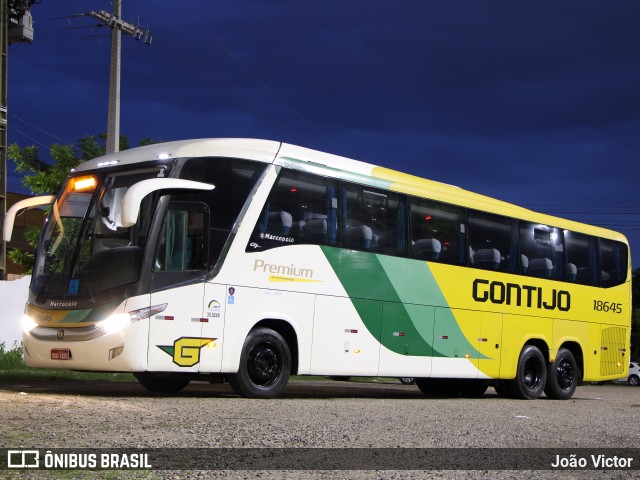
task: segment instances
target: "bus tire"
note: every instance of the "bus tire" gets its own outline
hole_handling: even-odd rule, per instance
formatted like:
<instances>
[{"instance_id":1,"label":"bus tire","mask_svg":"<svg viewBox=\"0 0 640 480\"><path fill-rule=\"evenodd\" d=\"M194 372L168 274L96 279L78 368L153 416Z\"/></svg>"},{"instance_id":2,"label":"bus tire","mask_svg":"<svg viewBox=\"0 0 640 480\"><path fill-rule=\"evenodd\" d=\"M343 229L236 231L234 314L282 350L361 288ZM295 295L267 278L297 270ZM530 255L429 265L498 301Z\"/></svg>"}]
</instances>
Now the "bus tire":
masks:
<instances>
[{"instance_id":1,"label":"bus tire","mask_svg":"<svg viewBox=\"0 0 640 480\"><path fill-rule=\"evenodd\" d=\"M134 374L139 383L146 389L155 393L176 393L182 390L190 383L190 379L186 376L182 374L170 373L139 372Z\"/></svg>"},{"instance_id":2,"label":"bus tire","mask_svg":"<svg viewBox=\"0 0 640 480\"><path fill-rule=\"evenodd\" d=\"M517 372L515 379L509 381L510 388L513 398L520 399L531 400L539 398L543 392L546 384L547 375L546 360L540 350L535 345L525 345L521 352L518 362Z\"/></svg>"},{"instance_id":3,"label":"bus tire","mask_svg":"<svg viewBox=\"0 0 640 480\"><path fill-rule=\"evenodd\" d=\"M505 380L496 380L493 385L496 392L501 398L513 398L509 381Z\"/></svg>"},{"instance_id":4,"label":"bus tire","mask_svg":"<svg viewBox=\"0 0 640 480\"><path fill-rule=\"evenodd\" d=\"M560 349L555 360L549 367L546 384L544 391L547 397L551 399L564 400L570 399L574 393L578 383L579 373L577 363L574 356L570 350L566 349Z\"/></svg>"},{"instance_id":5,"label":"bus tire","mask_svg":"<svg viewBox=\"0 0 640 480\"><path fill-rule=\"evenodd\" d=\"M471 380L461 380L459 386L459 391L462 397L471 398L478 398L482 397L487 390L488 386L487 382L480 380Z\"/></svg>"},{"instance_id":6,"label":"bus tire","mask_svg":"<svg viewBox=\"0 0 640 480\"><path fill-rule=\"evenodd\" d=\"M444 397L451 397L458 396L460 392L459 383L454 379L430 378L416 378L415 380L416 384L422 393L426 395Z\"/></svg>"},{"instance_id":7,"label":"bus tire","mask_svg":"<svg viewBox=\"0 0 640 480\"><path fill-rule=\"evenodd\" d=\"M250 332L243 345L238 372L227 376L228 382L236 393L244 397L253 398L273 398L283 391L288 381L291 369L291 356L289 348L283 337L277 332L267 328L259 328Z\"/></svg>"}]
</instances>

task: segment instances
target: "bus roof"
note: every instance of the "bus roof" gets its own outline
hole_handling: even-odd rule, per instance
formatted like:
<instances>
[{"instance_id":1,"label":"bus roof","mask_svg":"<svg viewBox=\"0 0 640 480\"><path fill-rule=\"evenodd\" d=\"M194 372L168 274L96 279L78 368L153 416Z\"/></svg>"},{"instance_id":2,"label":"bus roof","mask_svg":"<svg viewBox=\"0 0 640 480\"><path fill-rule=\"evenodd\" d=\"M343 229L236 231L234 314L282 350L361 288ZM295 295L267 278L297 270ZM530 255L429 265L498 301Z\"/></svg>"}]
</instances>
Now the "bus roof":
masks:
<instances>
[{"instance_id":1,"label":"bus roof","mask_svg":"<svg viewBox=\"0 0 640 480\"><path fill-rule=\"evenodd\" d=\"M84 162L75 169L79 171L92 170L116 165L120 166L162 159L193 157L228 157L248 159L265 163L273 163L305 171L310 171L341 179L355 181L375 187L481 210L612 239L628 243L624 235L611 230L540 213L451 185L423 178L352 159L289 144L269 140L234 138L209 138L168 142L149 145L109 154Z\"/></svg>"}]
</instances>

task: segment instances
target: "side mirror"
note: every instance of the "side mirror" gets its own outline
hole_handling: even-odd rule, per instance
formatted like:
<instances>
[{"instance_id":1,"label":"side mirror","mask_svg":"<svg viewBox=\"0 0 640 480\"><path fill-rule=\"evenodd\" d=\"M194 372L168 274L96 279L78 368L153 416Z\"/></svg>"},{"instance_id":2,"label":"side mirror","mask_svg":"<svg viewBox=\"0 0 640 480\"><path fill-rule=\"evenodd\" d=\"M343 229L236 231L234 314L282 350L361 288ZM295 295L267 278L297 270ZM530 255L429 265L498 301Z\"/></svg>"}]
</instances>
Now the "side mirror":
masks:
<instances>
[{"instance_id":1,"label":"side mirror","mask_svg":"<svg viewBox=\"0 0 640 480\"><path fill-rule=\"evenodd\" d=\"M142 199L147 195L157 190L172 189L205 190L212 190L216 187L211 184L182 179L160 178L155 178L141 181L131 186L125 194L122 200L121 226L125 227L129 227L135 224L137 220Z\"/></svg>"},{"instance_id":2,"label":"side mirror","mask_svg":"<svg viewBox=\"0 0 640 480\"><path fill-rule=\"evenodd\" d=\"M12 236L12 232L16 215L20 210L52 204L55 200L55 196L52 195L48 196L43 196L25 199L18 202L11 207L7 212L4 220L3 231L3 239L5 242L9 242Z\"/></svg>"}]
</instances>

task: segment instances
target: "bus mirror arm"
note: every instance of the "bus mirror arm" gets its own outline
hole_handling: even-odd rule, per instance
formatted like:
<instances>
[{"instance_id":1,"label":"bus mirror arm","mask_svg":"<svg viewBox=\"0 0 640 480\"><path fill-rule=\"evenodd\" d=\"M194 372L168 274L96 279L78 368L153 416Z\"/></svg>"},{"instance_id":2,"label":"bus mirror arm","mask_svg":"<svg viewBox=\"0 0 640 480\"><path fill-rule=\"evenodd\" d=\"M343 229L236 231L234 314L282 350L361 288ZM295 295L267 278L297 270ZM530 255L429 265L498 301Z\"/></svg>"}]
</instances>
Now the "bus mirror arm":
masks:
<instances>
[{"instance_id":1,"label":"bus mirror arm","mask_svg":"<svg viewBox=\"0 0 640 480\"><path fill-rule=\"evenodd\" d=\"M9 242L12 236L12 232L16 215L20 210L52 204L55 200L56 197L52 195L42 196L24 199L14 204L7 212L4 220L3 231L3 239L5 242Z\"/></svg>"},{"instance_id":2,"label":"bus mirror arm","mask_svg":"<svg viewBox=\"0 0 640 480\"><path fill-rule=\"evenodd\" d=\"M212 190L216 187L211 184L182 179L162 178L156 178L141 181L131 186L125 194L122 200L122 212L120 224L124 227L128 227L132 226L137 222L140 206L143 199L146 195L159 190L170 189L207 190Z\"/></svg>"}]
</instances>

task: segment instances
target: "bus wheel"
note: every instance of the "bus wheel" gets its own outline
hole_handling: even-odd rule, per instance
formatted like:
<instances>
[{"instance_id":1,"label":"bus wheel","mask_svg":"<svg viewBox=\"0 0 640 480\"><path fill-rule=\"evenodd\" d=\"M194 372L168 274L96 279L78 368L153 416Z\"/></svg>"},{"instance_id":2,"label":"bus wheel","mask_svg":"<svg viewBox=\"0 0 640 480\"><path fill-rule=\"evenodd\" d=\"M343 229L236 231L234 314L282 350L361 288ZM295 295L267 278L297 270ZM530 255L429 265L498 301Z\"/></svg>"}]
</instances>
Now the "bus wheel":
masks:
<instances>
[{"instance_id":1,"label":"bus wheel","mask_svg":"<svg viewBox=\"0 0 640 480\"><path fill-rule=\"evenodd\" d=\"M189 378L181 374L169 373L161 373L142 372L138 373L134 373L134 375L140 384L146 389L155 393L176 393L182 390L189 384L190 380Z\"/></svg>"},{"instance_id":2,"label":"bus wheel","mask_svg":"<svg viewBox=\"0 0 640 480\"><path fill-rule=\"evenodd\" d=\"M565 400L570 399L574 393L578 383L579 371L576 361L571 351L566 349L560 349L554 362L550 365L546 385L544 391L547 397L552 399Z\"/></svg>"},{"instance_id":3,"label":"bus wheel","mask_svg":"<svg viewBox=\"0 0 640 480\"><path fill-rule=\"evenodd\" d=\"M422 393L426 395L445 397L459 396L460 390L458 382L454 379L428 378L416 378L415 380L416 384Z\"/></svg>"},{"instance_id":4,"label":"bus wheel","mask_svg":"<svg viewBox=\"0 0 640 480\"><path fill-rule=\"evenodd\" d=\"M540 397L546 385L547 374L546 361L541 351L535 345L525 345L521 352L518 362L518 366L515 379L510 381L511 392L513 397L519 399L536 399Z\"/></svg>"},{"instance_id":5,"label":"bus wheel","mask_svg":"<svg viewBox=\"0 0 640 480\"><path fill-rule=\"evenodd\" d=\"M487 382L480 380L461 380L459 387L460 393L463 397L472 398L479 398L483 396L486 391L488 387Z\"/></svg>"},{"instance_id":6,"label":"bus wheel","mask_svg":"<svg viewBox=\"0 0 640 480\"><path fill-rule=\"evenodd\" d=\"M255 398L272 398L279 394L287 384L291 368L291 356L289 348L283 337L278 333L270 329L259 328L250 332L246 339L242 350L238 373L227 376L229 383L235 392L244 397Z\"/></svg>"},{"instance_id":7,"label":"bus wheel","mask_svg":"<svg viewBox=\"0 0 640 480\"><path fill-rule=\"evenodd\" d=\"M509 381L505 380L496 380L494 383L494 388L496 392L500 397L505 398L513 398Z\"/></svg>"}]
</instances>

